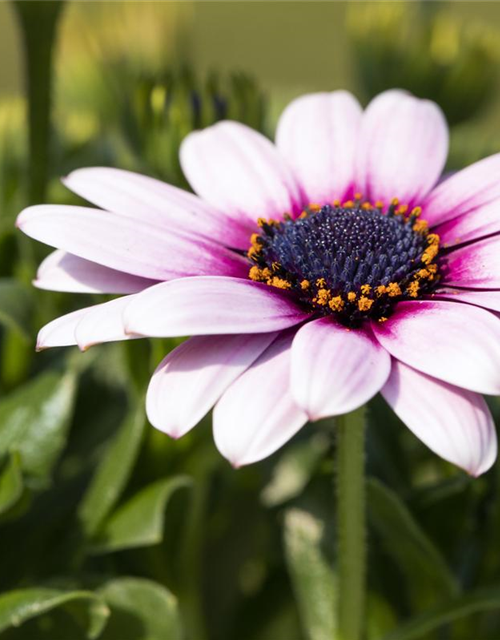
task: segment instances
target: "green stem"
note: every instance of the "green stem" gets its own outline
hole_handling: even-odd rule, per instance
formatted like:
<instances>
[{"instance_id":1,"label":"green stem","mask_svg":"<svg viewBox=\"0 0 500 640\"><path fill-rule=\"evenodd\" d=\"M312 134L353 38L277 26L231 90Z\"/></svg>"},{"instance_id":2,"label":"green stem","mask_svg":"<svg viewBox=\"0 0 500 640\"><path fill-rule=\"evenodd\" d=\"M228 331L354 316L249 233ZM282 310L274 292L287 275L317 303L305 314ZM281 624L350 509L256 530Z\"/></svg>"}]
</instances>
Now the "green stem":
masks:
<instances>
[{"instance_id":1,"label":"green stem","mask_svg":"<svg viewBox=\"0 0 500 640\"><path fill-rule=\"evenodd\" d=\"M366 562L364 448L365 410L364 407L337 419L337 525L338 535L337 544L338 572L338 613L337 640L361 640L363 633L363 624L365 617L365 566Z\"/></svg>"},{"instance_id":2,"label":"green stem","mask_svg":"<svg viewBox=\"0 0 500 640\"><path fill-rule=\"evenodd\" d=\"M22 33L25 55L25 69L28 104L29 134L29 203L38 203L43 201L48 177L49 157L51 93L52 79L52 55L57 23L63 4L62 0L49 1L25 0L11 3L17 12Z\"/></svg>"}]
</instances>

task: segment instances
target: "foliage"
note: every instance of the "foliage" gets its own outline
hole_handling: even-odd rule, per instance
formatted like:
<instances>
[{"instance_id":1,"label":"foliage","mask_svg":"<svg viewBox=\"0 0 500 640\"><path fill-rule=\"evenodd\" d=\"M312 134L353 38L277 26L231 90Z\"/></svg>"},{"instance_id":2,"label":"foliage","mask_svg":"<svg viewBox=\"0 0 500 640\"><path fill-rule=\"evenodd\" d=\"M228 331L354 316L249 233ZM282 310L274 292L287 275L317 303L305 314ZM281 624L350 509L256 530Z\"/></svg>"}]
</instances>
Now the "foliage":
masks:
<instances>
[{"instance_id":1,"label":"foliage","mask_svg":"<svg viewBox=\"0 0 500 640\"><path fill-rule=\"evenodd\" d=\"M15 214L34 197L25 180L32 159L36 191L47 174L51 201L73 201L54 179L83 164L109 164L134 169L185 186L177 161L178 143L187 132L225 117L234 117L267 133L267 102L257 81L242 73L200 73L183 58L152 69L110 56L102 69L91 71L84 89L92 94L77 115L56 111L47 155L32 157L26 143L25 114L36 111L36 87L29 104L10 99L0 103L0 612L0 638L10 640L316 640L334 637L337 566L331 544L335 531L331 459L335 445L330 424L312 424L270 460L235 471L214 451L209 418L176 443L146 424L143 397L148 375L174 343L163 341L102 345L82 354L71 348L35 354L36 329L55 316L94 302L93 296L40 292L28 286L46 250L14 231ZM427 452L377 397L369 406L367 461L370 477L366 490L369 518L367 640L497 640L500 623L500 473L500 465L476 481ZM409 86L439 100L454 122L465 121L489 95L484 83L493 55L489 48L469 43L459 51L458 80L450 81L451 63L439 65L431 79L412 64L401 65L399 44L371 30L368 40L360 24L354 38L363 38L363 76L368 93L379 90L376 66L390 59L394 73L403 69ZM462 97L474 86L473 106ZM441 23L430 21L421 29L437 29ZM58 95L70 90L63 78ZM491 405L498 418L500 406L492 399ZM38 40L51 34L35 29Z\"/></svg>"}]
</instances>

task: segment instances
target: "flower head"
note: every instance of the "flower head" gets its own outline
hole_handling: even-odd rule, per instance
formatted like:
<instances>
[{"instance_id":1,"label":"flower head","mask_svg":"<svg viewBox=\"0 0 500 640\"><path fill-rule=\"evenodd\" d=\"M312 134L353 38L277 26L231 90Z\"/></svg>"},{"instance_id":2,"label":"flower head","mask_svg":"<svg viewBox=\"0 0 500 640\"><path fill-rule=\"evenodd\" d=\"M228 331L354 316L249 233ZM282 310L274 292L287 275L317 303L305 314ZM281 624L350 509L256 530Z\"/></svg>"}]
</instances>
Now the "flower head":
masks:
<instances>
[{"instance_id":1,"label":"flower head","mask_svg":"<svg viewBox=\"0 0 500 640\"><path fill-rule=\"evenodd\" d=\"M440 182L448 147L447 125L438 106L393 89L378 96L363 113L355 99L345 91L304 96L289 104L278 124L276 146L244 125L226 121L187 136L181 149L181 165L197 196L143 176L109 168L81 169L67 176L65 185L101 209L47 205L28 208L19 215L18 226L27 234L58 249L41 264L36 285L53 290L124 294L114 300L58 318L40 330L38 348L76 344L83 349L100 342L141 337L193 336L165 357L152 377L147 398L147 413L153 425L174 437L183 436L213 407L214 437L219 450L237 467L271 455L309 421L350 412L380 392L402 420L430 449L476 476L489 468L497 455L494 422L481 394L500 394L500 320L500 262L500 155L492 156Z\"/></svg>"}]
</instances>

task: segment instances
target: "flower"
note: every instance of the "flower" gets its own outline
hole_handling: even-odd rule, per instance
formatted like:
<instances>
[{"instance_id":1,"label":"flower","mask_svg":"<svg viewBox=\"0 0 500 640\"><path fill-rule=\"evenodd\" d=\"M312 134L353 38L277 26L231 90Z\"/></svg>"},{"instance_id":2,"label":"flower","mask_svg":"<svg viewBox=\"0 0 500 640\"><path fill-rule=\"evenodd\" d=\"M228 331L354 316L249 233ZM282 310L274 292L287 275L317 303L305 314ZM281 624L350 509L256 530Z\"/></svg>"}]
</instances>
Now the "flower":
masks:
<instances>
[{"instance_id":1,"label":"flower","mask_svg":"<svg viewBox=\"0 0 500 640\"><path fill-rule=\"evenodd\" d=\"M61 291L125 294L113 300L74 312L47 324L39 334L38 349L76 344L82 349L101 342L142 337L193 336L165 357L153 375L147 395L147 412L152 425L176 438L190 430L213 407L214 442L222 453L235 467L254 462L272 454L309 421L350 412L380 392L399 417L430 449L476 476L490 468L497 454L494 422L481 394L500 394L500 272L500 153L439 182L449 148L446 122L438 106L393 89L377 96L363 113L355 98L343 91L302 96L287 106L278 124L276 145L242 124L226 121L187 136L181 148L181 164L197 196L144 176L107 167L76 170L63 181L69 189L101 208L47 205L30 207L20 214L17 225L29 236L57 248L40 266L36 286Z\"/></svg>"}]
</instances>

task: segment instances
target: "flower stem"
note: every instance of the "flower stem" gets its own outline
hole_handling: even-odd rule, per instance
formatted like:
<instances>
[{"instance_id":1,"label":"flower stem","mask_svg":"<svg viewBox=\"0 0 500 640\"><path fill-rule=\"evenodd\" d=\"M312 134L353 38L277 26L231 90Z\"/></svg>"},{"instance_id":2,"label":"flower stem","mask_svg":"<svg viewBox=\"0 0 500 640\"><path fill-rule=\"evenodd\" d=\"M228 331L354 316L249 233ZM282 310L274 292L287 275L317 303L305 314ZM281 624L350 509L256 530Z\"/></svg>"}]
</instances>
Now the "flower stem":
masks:
<instances>
[{"instance_id":1,"label":"flower stem","mask_svg":"<svg viewBox=\"0 0 500 640\"><path fill-rule=\"evenodd\" d=\"M365 618L365 568L366 558L365 535L365 497L364 450L365 408L364 407L337 419L337 531L338 585L337 640L360 640L363 633L363 622Z\"/></svg>"}]
</instances>

